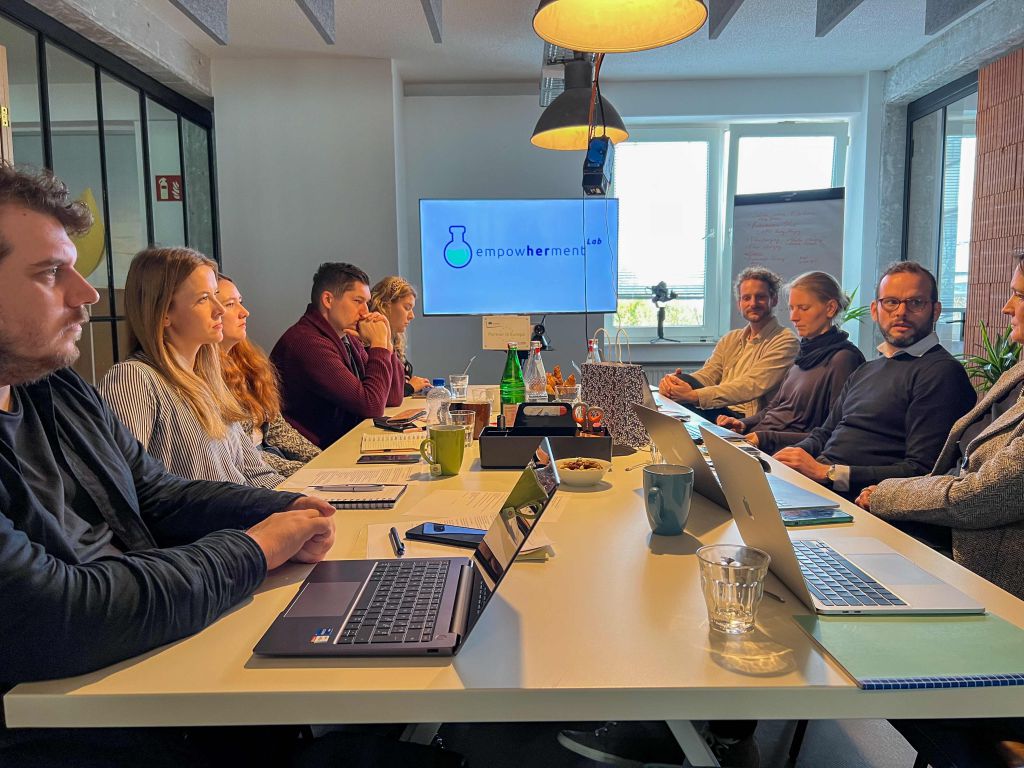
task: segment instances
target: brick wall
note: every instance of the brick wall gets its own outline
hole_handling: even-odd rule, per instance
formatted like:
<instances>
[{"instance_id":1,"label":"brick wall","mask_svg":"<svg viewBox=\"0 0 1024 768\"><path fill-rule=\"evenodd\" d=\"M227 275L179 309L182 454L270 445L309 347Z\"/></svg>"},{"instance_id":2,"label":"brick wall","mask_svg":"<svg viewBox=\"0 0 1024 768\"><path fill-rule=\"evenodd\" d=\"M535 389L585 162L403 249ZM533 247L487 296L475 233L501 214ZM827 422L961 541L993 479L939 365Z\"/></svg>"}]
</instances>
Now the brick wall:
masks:
<instances>
[{"instance_id":1,"label":"brick wall","mask_svg":"<svg viewBox=\"0 0 1024 768\"><path fill-rule=\"evenodd\" d=\"M977 124L977 160L974 193L968 296L965 335L965 351L972 354L978 351L980 340L979 322L984 320L988 327L1001 333L1008 325L1000 311L1008 296L1008 286L1012 270L1012 251L1024 247L1024 49L1020 49L980 69Z\"/></svg>"}]
</instances>

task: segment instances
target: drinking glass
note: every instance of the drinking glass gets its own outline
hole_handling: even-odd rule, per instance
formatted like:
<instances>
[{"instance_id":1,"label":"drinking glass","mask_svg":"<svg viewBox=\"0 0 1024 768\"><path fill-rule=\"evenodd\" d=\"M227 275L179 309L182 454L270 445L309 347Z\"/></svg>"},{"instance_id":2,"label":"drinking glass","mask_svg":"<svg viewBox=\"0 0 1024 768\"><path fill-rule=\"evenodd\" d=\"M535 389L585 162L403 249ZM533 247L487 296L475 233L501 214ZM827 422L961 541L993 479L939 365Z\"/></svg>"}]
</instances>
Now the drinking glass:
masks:
<instances>
[{"instance_id":1,"label":"drinking glass","mask_svg":"<svg viewBox=\"0 0 1024 768\"><path fill-rule=\"evenodd\" d=\"M475 420L476 413L472 410L452 410L449 414L449 424L461 426L466 430L465 444L466 448L471 447L473 441Z\"/></svg>"},{"instance_id":2,"label":"drinking glass","mask_svg":"<svg viewBox=\"0 0 1024 768\"><path fill-rule=\"evenodd\" d=\"M450 374L448 378L448 382L451 393L454 399L462 400L466 398L468 393L469 376L464 374Z\"/></svg>"},{"instance_id":3,"label":"drinking glass","mask_svg":"<svg viewBox=\"0 0 1024 768\"><path fill-rule=\"evenodd\" d=\"M554 387L555 393L555 402L564 402L573 405L581 401L581 385L558 385Z\"/></svg>"},{"instance_id":4,"label":"drinking glass","mask_svg":"<svg viewBox=\"0 0 1024 768\"><path fill-rule=\"evenodd\" d=\"M707 607L710 625L713 629L730 634L742 634L750 631L754 628L757 610L762 598L765 580L771 557L760 549L739 545L711 545L702 547L697 550L702 588Z\"/></svg>"}]
</instances>

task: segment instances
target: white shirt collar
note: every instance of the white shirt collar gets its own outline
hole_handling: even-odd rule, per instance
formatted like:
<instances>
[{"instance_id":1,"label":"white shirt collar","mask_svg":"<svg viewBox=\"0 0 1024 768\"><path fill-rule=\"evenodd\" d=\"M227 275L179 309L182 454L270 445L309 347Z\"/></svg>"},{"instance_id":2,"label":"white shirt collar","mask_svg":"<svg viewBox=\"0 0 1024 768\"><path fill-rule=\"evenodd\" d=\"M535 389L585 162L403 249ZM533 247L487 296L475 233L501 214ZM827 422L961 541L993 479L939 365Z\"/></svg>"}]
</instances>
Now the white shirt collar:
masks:
<instances>
[{"instance_id":1,"label":"white shirt collar","mask_svg":"<svg viewBox=\"0 0 1024 768\"><path fill-rule=\"evenodd\" d=\"M892 358L902 353L915 357L921 357L935 346L940 344L939 338L934 331L927 336L908 347L897 347L884 340L876 349L887 358Z\"/></svg>"}]
</instances>

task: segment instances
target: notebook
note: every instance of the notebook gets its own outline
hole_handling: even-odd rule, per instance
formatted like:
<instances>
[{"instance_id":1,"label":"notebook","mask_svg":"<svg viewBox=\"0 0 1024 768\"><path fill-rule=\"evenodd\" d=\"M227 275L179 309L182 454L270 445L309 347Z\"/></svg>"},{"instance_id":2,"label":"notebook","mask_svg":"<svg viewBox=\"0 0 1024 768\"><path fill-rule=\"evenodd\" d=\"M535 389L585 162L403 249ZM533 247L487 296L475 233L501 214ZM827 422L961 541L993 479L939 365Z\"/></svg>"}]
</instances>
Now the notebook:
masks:
<instances>
[{"instance_id":1,"label":"notebook","mask_svg":"<svg viewBox=\"0 0 1024 768\"><path fill-rule=\"evenodd\" d=\"M996 616L990 614L977 616L941 616L903 617L860 616L856 618L797 615L792 618L865 690L960 688L1024 685L1024 631Z\"/></svg>"},{"instance_id":2,"label":"notebook","mask_svg":"<svg viewBox=\"0 0 1024 768\"><path fill-rule=\"evenodd\" d=\"M304 491L307 495L327 500L331 505L337 509L363 510L368 509L392 509L408 486L404 484L381 484L371 490L359 491L337 491L326 488L307 487Z\"/></svg>"},{"instance_id":3,"label":"notebook","mask_svg":"<svg viewBox=\"0 0 1024 768\"><path fill-rule=\"evenodd\" d=\"M364 433L361 438L360 447L360 452L364 454L371 453L402 452L418 452L420 445L428 436L425 431L402 433Z\"/></svg>"}]
</instances>

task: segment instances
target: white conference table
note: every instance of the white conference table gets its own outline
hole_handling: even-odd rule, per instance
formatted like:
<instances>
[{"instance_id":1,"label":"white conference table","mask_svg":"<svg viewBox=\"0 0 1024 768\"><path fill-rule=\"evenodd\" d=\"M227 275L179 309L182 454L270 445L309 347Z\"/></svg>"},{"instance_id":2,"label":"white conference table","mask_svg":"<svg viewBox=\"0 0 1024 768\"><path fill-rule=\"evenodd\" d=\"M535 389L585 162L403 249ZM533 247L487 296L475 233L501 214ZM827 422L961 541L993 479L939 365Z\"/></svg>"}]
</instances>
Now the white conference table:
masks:
<instances>
[{"instance_id":1,"label":"white conference table","mask_svg":"<svg viewBox=\"0 0 1024 768\"><path fill-rule=\"evenodd\" d=\"M604 484L593 490L560 489L569 501L561 516L540 523L558 553L545 563L516 563L460 653L454 658L406 659L288 659L255 657L250 650L293 595L310 566L289 565L271 574L256 594L199 634L96 672L73 678L19 685L3 698L8 727L186 726L191 725L489 722L500 721L887 718L1023 716L1024 698L1016 687L928 691L863 692L798 627L790 615L808 611L773 575L768 588L786 601L762 600L755 632L734 638L709 630L694 552L701 544L741 541L728 513L695 494L685 535L655 538L650 532L641 496L642 470L627 471L647 454L616 458ZM519 474L513 471L480 471L475 443L458 476L413 483L394 511L337 512L337 539L331 558L364 558L367 524L414 521L416 504L435 489L509 490ZM875 536L985 604L991 612L1024 627L1024 603L844 501L856 522L827 528L829 535ZM354 466L366 422L317 458L312 465L323 468ZM815 485L773 460L773 471L808 487Z\"/></svg>"}]
</instances>

